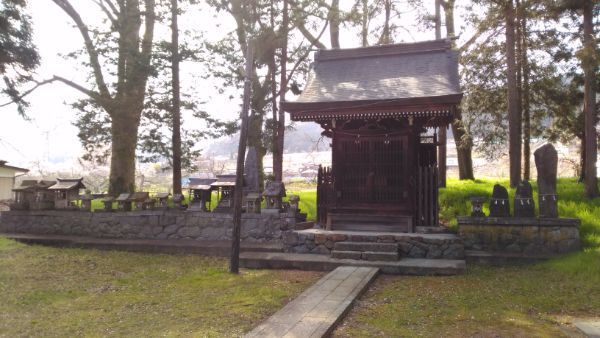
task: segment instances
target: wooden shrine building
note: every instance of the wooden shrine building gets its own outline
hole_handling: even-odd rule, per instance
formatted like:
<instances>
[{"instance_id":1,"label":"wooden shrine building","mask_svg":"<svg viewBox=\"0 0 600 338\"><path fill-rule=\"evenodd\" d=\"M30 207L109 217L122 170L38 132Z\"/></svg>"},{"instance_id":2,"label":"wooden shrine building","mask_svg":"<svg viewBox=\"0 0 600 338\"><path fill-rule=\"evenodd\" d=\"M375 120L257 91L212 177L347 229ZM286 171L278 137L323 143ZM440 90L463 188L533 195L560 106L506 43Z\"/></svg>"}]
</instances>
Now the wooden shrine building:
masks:
<instances>
[{"instance_id":1,"label":"wooden shrine building","mask_svg":"<svg viewBox=\"0 0 600 338\"><path fill-rule=\"evenodd\" d=\"M283 102L283 107L294 121L315 121L323 127L323 135L331 138L332 168L320 168L318 176L317 205L317 220L329 230L391 231L413 232L415 226L433 226L438 224L437 133L438 128L447 128L462 98L459 82L457 54L447 40L417 42L350 49L320 50L317 54L305 89L296 101Z\"/></svg>"}]
</instances>

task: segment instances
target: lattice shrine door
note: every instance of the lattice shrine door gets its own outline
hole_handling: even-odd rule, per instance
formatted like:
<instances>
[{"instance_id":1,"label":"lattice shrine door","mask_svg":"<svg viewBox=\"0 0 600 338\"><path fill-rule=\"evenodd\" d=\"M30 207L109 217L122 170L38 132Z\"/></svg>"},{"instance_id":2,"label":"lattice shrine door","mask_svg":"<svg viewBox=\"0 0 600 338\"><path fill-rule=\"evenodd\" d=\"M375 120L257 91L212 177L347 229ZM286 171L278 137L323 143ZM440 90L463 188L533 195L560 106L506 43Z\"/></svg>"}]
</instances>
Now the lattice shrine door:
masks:
<instances>
[{"instance_id":1,"label":"lattice shrine door","mask_svg":"<svg viewBox=\"0 0 600 338\"><path fill-rule=\"evenodd\" d=\"M408 135L404 133L367 135L344 131L335 133L333 139L333 168L335 179L335 188L337 195L338 207L368 209L375 212L400 212L409 210L408 162L409 158Z\"/></svg>"}]
</instances>

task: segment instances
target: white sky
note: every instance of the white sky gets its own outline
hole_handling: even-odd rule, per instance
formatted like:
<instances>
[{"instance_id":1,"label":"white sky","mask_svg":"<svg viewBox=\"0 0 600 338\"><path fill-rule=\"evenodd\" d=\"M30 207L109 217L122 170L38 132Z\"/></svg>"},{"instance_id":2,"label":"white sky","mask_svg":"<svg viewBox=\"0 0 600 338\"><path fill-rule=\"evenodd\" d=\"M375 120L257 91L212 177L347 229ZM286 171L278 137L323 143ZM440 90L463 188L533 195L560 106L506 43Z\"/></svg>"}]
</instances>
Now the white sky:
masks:
<instances>
[{"instance_id":1,"label":"white sky","mask_svg":"<svg viewBox=\"0 0 600 338\"><path fill-rule=\"evenodd\" d=\"M80 93L62 84L56 83L38 88L29 98L31 105L27 113L33 119L27 122L19 116L14 106L0 108L2 119L0 126L0 158L15 166L32 167L36 161L55 170L62 170L74 166L82 151L77 135L78 129L72 124L76 115L66 103L72 102L80 97ZM34 30L34 39L42 59L41 65L37 72L39 79L45 79L57 74L85 85L87 73L76 67L75 61L65 60L59 55L76 50L82 46L82 39L65 14L50 0L33 0L29 2ZM228 30L227 27L233 27L227 14L222 13L217 16L206 12L187 13L185 18L180 19L182 29L188 26L195 26L211 39L215 39ZM206 95L207 109L220 117L235 115L239 109L239 102L231 102L226 95ZM99 20L100 12L90 0L71 1L77 7L86 22ZM408 35L396 37L396 41L433 40L434 33L413 30L412 37ZM355 36L342 32L341 41L342 47L357 47L360 42ZM199 83L198 92L214 92L210 83ZM194 74L182 66L182 80L191 79ZM410 13L406 15L406 22L414 21ZM323 40L327 40L328 32L325 32ZM341 4L351 4L346 0Z\"/></svg>"}]
</instances>

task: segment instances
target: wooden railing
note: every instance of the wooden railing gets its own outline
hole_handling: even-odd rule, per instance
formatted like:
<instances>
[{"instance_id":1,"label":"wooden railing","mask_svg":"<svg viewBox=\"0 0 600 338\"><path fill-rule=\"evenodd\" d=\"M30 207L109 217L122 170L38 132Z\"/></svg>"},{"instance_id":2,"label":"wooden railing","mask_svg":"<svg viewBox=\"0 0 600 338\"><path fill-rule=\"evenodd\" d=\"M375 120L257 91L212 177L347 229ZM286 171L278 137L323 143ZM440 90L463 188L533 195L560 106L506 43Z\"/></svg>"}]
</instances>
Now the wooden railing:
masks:
<instances>
[{"instance_id":1,"label":"wooden railing","mask_svg":"<svg viewBox=\"0 0 600 338\"><path fill-rule=\"evenodd\" d=\"M317 222L323 225L326 223L328 210L331 207L335 204L335 197L334 182L331 167L325 167L319 166L318 170L317 181Z\"/></svg>"},{"instance_id":2,"label":"wooden railing","mask_svg":"<svg viewBox=\"0 0 600 338\"><path fill-rule=\"evenodd\" d=\"M417 183L417 199L416 203L417 213L416 226L438 226L438 171L437 166L421 166L418 168Z\"/></svg>"}]
</instances>

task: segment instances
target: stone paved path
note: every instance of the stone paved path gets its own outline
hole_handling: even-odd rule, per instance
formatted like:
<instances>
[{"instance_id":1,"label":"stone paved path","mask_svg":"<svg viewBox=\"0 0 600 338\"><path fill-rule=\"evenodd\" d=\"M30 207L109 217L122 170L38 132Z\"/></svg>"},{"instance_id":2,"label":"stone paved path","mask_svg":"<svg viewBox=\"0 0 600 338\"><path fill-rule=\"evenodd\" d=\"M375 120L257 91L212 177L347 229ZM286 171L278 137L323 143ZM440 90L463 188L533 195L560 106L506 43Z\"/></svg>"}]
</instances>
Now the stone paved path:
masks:
<instances>
[{"instance_id":1,"label":"stone paved path","mask_svg":"<svg viewBox=\"0 0 600 338\"><path fill-rule=\"evenodd\" d=\"M590 320L586 321L578 321L573 324L584 334L588 337L593 338L600 338L600 321L593 321Z\"/></svg>"},{"instance_id":2,"label":"stone paved path","mask_svg":"<svg viewBox=\"0 0 600 338\"><path fill-rule=\"evenodd\" d=\"M378 273L378 269L370 267L361 267L341 266L329 273L287 305L249 333L246 337L320 337L330 334L336 325L350 308L354 301L368 286Z\"/></svg>"}]
</instances>

